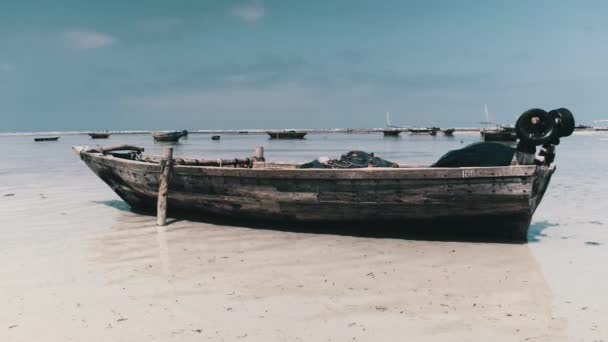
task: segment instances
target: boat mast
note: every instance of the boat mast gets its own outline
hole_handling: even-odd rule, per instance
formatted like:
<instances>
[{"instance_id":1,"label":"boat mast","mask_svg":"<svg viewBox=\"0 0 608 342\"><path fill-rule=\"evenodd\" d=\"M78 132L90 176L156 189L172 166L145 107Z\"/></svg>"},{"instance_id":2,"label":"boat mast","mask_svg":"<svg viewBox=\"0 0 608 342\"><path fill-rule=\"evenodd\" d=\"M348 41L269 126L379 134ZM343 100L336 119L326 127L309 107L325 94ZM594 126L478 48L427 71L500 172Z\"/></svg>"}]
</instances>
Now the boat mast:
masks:
<instances>
[{"instance_id":1,"label":"boat mast","mask_svg":"<svg viewBox=\"0 0 608 342\"><path fill-rule=\"evenodd\" d=\"M389 127L391 126L390 121L390 114L387 110L386 115L386 126Z\"/></svg>"},{"instance_id":2,"label":"boat mast","mask_svg":"<svg viewBox=\"0 0 608 342\"><path fill-rule=\"evenodd\" d=\"M487 126L493 124L495 124L489 120L489 114L487 106L487 104L484 104L484 108L486 120L481 122L480 123L485 126Z\"/></svg>"},{"instance_id":3,"label":"boat mast","mask_svg":"<svg viewBox=\"0 0 608 342\"><path fill-rule=\"evenodd\" d=\"M484 104L485 113L486 117L486 122L489 122L489 115L487 107L487 104Z\"/></svg>"}]
</instances>

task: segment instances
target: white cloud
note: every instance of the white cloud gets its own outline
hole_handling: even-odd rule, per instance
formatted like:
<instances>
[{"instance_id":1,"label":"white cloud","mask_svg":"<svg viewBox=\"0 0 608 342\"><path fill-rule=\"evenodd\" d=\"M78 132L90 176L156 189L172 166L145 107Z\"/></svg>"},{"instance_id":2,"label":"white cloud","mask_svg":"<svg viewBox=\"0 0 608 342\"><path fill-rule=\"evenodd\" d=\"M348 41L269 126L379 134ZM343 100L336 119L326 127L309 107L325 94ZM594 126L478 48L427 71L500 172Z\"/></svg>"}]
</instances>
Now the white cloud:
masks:
<instances>
[{"instance_id":1,"label":"white cloud","mask_svg":"<svg viewBox=\"0 0 608 342\"><path fill-rule=\"evenodd\" d=\"M14 67L12 65L4 63L0 63L0 72L9 72L14 70Z\"/></svg>"},{"instance_id":2,"label":"white cloud","mask_svg":"<svg viewBox=\"0 0 608 342\"><path fill-rule=\"evenodd\" d=\"M256 22L260 20L265 16L266 12L264 6L262 2L258 0L253 0L235 7L231 9L231 14L236 17L243 21L250 23Z\"/></svg>"},{"instance_id":3,"label":"white cloud","mask_svg":"<svg viewBox=\"0 0 608 342\"><path fill-rule=\"evenodd\" d=\"M99 32L87 31L74 30L72 31L67 31L62 34L62 38L71 48L80 50L101 48L115 43L116 39L108 35Z\"/></svg>"}]
</instances>

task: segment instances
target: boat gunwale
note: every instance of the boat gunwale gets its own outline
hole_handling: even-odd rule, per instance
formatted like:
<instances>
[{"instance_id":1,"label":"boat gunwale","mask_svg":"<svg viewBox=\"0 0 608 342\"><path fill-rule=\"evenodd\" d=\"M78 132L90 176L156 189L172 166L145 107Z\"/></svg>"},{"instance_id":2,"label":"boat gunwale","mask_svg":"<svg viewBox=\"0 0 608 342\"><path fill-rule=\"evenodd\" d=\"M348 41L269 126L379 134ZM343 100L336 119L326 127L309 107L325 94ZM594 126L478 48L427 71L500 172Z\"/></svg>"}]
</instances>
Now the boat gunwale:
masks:
<instances>
[{"instance_id":1,"label":"boat gunwale","mask_svg":"<svg viewBox=\"0 0 608 342\"><path fill-rule=\"evenodd\" d=\"M538 167L554 168L556 166L518 165L491 167L462 167L446 168L424 167L410 167L386 168L382 167L347 169L307 169L288 167L269 167L237 168L230 166L216 166L182 165L173 165L173 170L181 175L202 175L212 176L269 178L314 179L379 179L428 179L461 179L484 178L509 178L532 177L536 175ZM151 172L160 172L159 164L120 158L95 152L81 152L81 158L85 159L83 155L87 155L97 160L96 162L110 164L118 166L133 166Z\"/></svg>"}]
</instances>

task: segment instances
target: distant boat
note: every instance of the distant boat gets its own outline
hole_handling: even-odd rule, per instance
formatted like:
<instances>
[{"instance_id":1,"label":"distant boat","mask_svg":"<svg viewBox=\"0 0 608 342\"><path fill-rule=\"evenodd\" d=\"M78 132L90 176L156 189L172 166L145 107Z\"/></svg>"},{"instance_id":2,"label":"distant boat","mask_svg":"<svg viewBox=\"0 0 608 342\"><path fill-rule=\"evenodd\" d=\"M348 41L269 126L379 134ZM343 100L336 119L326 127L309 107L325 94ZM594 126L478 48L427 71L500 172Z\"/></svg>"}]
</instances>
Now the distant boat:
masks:
<instances>
[{"instance_id":1,"label":"distant boat","mask_svg":"<svg viewBox=\"0 0 608 342\"><path fill-rule=\"evenodd\" d=\"M596 131L608 131L608 127L606 126L596 126L592 128ZM596 123L608 122L608 120L597 120L593 122Z\"/></svg>"},{"instance_id":2,"label":"distant boat","mask_svg":"<svg viewBox=\"0 0 608 342\"><path fill-rule=\"evenodd\" d=\"M393 126L390 124L390 115L388 111L386 114L386 122L385 126L383 130L383 135L386 137L394 137L399 136L399 135L403 130L403 129L399 127Z\"/></svg>"},{"instance_id":3,"label":"distant boat","mask_svg":"<svg viewBox=\"0 0 608 342\"><path fill-rule=\"evenodd\" d=\"M155 141L164 142L175 142L179 141L179 139L185 136L187 136L188 132L184 130L185 131L164 132L156 132L152 134L153 137Z\"/></svg>"},{"instance_id":4,"label":"distant boat","mask_svg":"<svg viewBox=\"0 0 608 342\"><path fill-rule=\"evenodd\" d=\"M500 141L513 142L517 140L517 136L514 127L508 126L499 126L495 129L483 129L480 131L483 141Z\"/></svg>"},{"instance_id":5,"label":"distant boat","mask_svg":"<svg viewBox=\"0 0 608 342\"><path fill-rule=\"evenodd\" d=\"M452 136L455 131L455 129L453 128L449 128L451 129L447 129L443 130L443 134L446 136Z\"/></svg>"},{"instance_id":6,"label":"distant boat","mask_svg":"<svg viewBox=\"0 0 608 342\"><path fill-rule=\"evenodd\" d=\"M277 130L273 131L269 131L265 132L270 136L271 139L304 139L304 138L307 133L307 132L291 130L287 131L288 130L284 130L280 131Z\"/></svg>"},{"instance_id":7,"label":"distant boat","mask_svg":"<svg viewBox=\"0 0 608 342\"><path fill-rule=\"evenodd\" d=\"M60 138L58 136L56 137L45 137L35 138L33 139L37 142L50 141L56 141Z\"/></svg>"},{"instance_id":8,"label":"distant boat","mask_svg":"<svg viewBox=\"0 0 608 342\"><path fill-rule=\"evenodd\" d=\"M219 141L221 137L222 136L216 135L215 135L210 138L214 141Z\"/></svg>"},{"instance_id":9,"label":"distant boat","mask_svg":"<svg viewBox=\"0 0 608 342\"><path fill-rule=\"evenodd\" d=\"M591 130L595 129L591 126L585 125L580 124L582 125L579 125L575 126L575 131L587 130Z\"/></svg>"},{"instance_id":10,"label":"distant boat","mask_svg":"<svg viewBox=\"0 0 608 342\"><path fill-rule=\"evenodd\" d=\"M239 131L238 134L247 134L250 132L246 131Z\"/></svg>"},{"instance_id":11,"label":"distant boat","mask_svg":"<svg viewBox=\"0 0 608 342\"><path fill-rule=\"evenodd\" d=\"M389 129L385 128L383 131L383 135L386 136L394 137L399 136L399 134L403 131L400 129L395 128Z\"/></svg>"},{"instance_id":12,"label":"distant boat","mask_svg":"<svg viewBox=\"0 0 608 342\"><path fill-rule=\"evenodd\" d=\"M514 127L509 125L504 125L496 124L490 121L488 112L487 105L484 104L485 115L486 117L486 121L480 122L484 125L497 125L494 127L483 127L480 131L481 136L483 141L492 142L497 142L501 141L506 142L512 142L517 141L517 135Z\"/></svg>"},{"instance_id":13,"label":"distant boat","mask_svg":"<svg viewBox=\"0 0 608 342\"><path fill-rule=\"evenodd\" d=\"M104 132L102 133L89 133L89 136L93 139L105 139L109 138L110 134L111 133Z\"/></svg>"},{"instance_id":14,"label":"distant boat","mask_svg":"<svg viewBox=\"0 0 608 342\"><path fill-rule=\"evenodd\" d=\"M436 135L438 130L440 130L436 127L427 127L425 128L408 128L407 131L411 134L425 134Z\"/></svg>"}]
</instances>

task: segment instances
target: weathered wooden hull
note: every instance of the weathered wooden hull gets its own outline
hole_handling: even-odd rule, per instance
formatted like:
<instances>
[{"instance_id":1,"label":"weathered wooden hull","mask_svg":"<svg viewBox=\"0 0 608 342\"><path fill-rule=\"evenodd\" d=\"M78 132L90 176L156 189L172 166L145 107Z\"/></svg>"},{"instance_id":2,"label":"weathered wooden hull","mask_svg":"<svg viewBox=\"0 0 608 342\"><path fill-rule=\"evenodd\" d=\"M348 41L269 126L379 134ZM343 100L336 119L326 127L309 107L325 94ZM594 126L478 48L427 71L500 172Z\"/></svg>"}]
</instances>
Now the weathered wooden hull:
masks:
<instances>
[{"instance_id":1,"label":"weathered wooden hull","mask_svg":"<svg viewBox=\"0 0 608 342\"><path fill-rule=\"evenodd\" d=\"M318 222L339 223L350 222L369 223L370 229L386 222L400 226L448 224L452 230L475 227L489 234L507 235L517 239L525 239L532 215L540 202L555 167L536 166L487 167L483 168L390 168L346 169L296 169L255 167L251 168L208 167L175 165L172 172L168 199L170 212L188 212L203 216L208 215L232 218L287 222ZM160 169L158 164L127 160L97 153L81 153L82 160L124 200L135 209L154 212L156 206Z\"/></svg>"}]
</instances>

